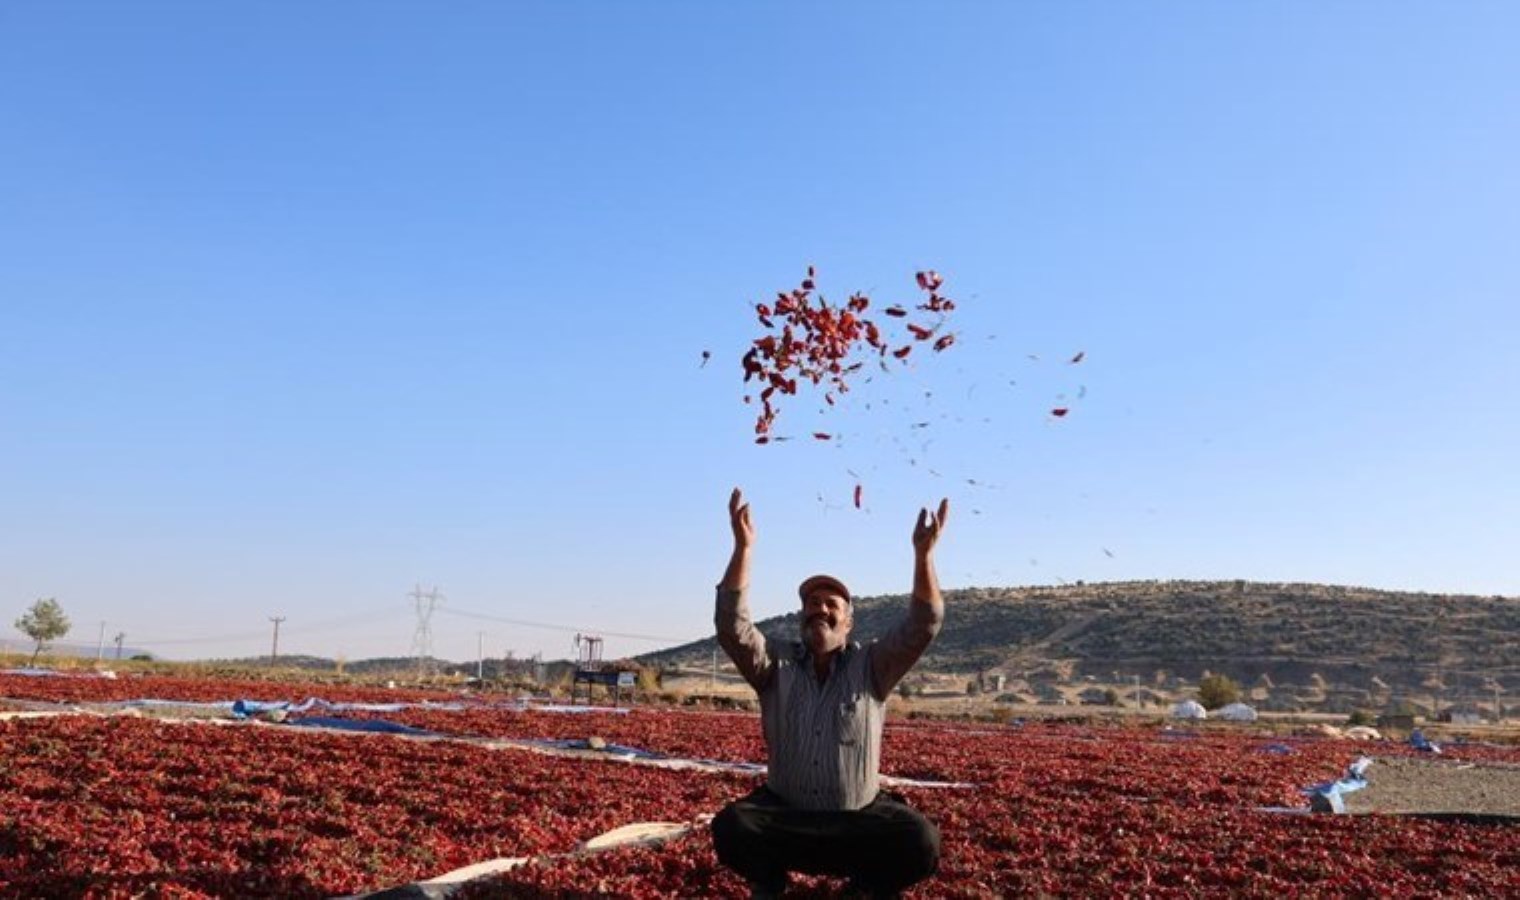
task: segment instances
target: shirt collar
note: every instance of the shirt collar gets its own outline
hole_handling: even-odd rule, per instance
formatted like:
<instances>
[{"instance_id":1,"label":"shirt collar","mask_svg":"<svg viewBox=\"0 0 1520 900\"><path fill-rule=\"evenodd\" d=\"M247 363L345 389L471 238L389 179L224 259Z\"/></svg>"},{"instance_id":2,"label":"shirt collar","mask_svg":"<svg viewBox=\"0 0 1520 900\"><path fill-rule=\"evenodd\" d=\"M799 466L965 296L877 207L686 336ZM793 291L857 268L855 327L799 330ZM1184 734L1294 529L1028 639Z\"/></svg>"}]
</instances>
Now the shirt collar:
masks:
<instances>
[{"instance_id":1,"label":"shirt collar","mask_svg":"<svg viewBox=\"0 0 1520 900\"><path fill-rule=\"evenodd\" d=\"M811 654L804 641L795 641L793 651L794 659L799 663L811 662ZM847 641L836 658L839 661L847 661L861 647L857 641Z\"/></svg>"}]
</instances>

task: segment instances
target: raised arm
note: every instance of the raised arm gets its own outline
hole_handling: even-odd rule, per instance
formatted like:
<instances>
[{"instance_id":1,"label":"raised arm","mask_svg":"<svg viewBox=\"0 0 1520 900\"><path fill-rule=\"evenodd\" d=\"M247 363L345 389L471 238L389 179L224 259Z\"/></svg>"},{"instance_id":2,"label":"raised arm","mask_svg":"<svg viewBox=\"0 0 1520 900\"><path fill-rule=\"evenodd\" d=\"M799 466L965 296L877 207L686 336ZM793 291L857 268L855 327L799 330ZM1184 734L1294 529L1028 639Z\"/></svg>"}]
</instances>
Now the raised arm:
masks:
<instances>
[{"instance_id":1,"label":"raised arm","mask_svg":"<svg viewBox=\"0 0 1520 900\"><path fill-rule=\"evenodd\" d=\"M906 616L884 636L870 647L873 686L878 699L885 700L896 685L918 660L940 629L944 618L944 606L933 561L933 552L948 517L948 499L942 499L936 514L921 508L912 537L915 558L912 596Z\"/></svg>"},{"instance_id":2,"label":"raised arm","mask_svg":"<svg viewBox=\"0 0 1520 900\"><path fill-rule=\"evenodd\" d=\"M765 639L750 619L747 596L754 531L748 504L744 503L740 489L734 488L729 501L729 512L734 541L732 554L724 575L717 588L715 619L717 640L748 683L757 691L763 690L771 677L772 667Z\"/></svg>"}]
</instances>

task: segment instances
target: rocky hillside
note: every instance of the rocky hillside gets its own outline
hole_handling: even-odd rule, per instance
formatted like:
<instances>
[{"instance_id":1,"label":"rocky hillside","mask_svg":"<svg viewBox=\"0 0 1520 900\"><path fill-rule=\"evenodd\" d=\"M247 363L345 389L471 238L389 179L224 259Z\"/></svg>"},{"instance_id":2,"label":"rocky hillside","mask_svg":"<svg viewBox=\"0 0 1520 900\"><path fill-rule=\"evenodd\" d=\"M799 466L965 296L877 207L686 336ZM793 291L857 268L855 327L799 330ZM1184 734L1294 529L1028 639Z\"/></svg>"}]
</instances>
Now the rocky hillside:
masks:
<instances>
[{"instance_id":1,"label":"rocky hillside","mask_svg":"<svg viewBox=\"0 0 1520 900\"><path fill-rule=\"evenodd\" d=\"M947 623L920 666L925 671L968 673L999 672L1020 683L1091 680L1111 683L1177 684L1210 672L1227 674L1248 688L1298 687L1301 693L1356 692L1360 703L1440 693L1447 703L1466 697L1491 699L1495 683L1507 694L1520 693L1520 598L1439 595L1308 584L1173 581L1112 583L1030 588L979 588L946 592ZM857 598L856 637L866 641L884 632L908 601L905 595ZM642 658L649 664L706 666L715 642L707 639ZM758 623L767 635L792 637L798 629L796 614Z\"/></svg>"}]
</instances>

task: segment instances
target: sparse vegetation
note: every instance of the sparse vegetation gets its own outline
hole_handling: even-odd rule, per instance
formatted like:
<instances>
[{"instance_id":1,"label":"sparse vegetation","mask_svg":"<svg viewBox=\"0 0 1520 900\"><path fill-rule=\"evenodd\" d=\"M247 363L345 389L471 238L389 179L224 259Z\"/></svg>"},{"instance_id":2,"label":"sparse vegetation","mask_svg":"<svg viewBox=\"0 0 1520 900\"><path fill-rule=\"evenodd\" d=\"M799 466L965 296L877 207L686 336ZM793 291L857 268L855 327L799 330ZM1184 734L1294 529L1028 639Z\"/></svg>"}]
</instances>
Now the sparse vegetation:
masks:
<instances>
[{"instance_id":1,"label":"sparse vegetation","mask_svg":"<svg viewBox=\"0 0 1520 900\"><path fill-rule=\"evenodd\" d=\"M1420 686L1433 672L1438 660L1424 652L1438 609L1446 611L1443 634L1444 694L1447 701L1466 694L1491 701L1490 678L1507 687L1520 684L1520 661L1489 635L1520 633L1520 598L1432 595L1310 584L1227 582L1150 581L1023 588L980 588L947 591L947 623L915 671L958 675L987 671L1017 672L1034 694L1036 680L1070 684L1092 674L1104 685L1118 671L1126 684L1135 676L1172 696L1190 689L1207 670L1251 679L1256 703L1330 709L1378 708L1390 697L1340 696L1350 689L1365 693L1375 675L1381 692L1428 701L1431 691ZM906 596L856 597L856 638L865 642L885 632L903 614ZM673 648L648 658L705 665L715 648L711 640ZM795 616L782 616L756 623L768 637L792 638L796 633Z\"/></svg>"},{"instance_id":2,"label":"sparse vegetation","mask_svg":"<svg viewBox=\"0 0 1520 900\"><path fill-rule=\"evenodd\" d=\"M1223 674L1210 674L1201 679L1198 686L1198 701L1208 710L1214 710L1238 701L1240 697L1240 687L1234 680Z\"/></svg>"},{"instance_id":3,"label":"sparse vegetation","mask_svg":"<svg viewBox=\"0 0 1520 900\"><path fill-rule=\"evenodd\" d=\"M38 657L49 642L65 636L70 629L71 625L56 598L39 598L15 623L16 628L36 642L30 664L35 665Z\"/></svg>"}]
</instances>

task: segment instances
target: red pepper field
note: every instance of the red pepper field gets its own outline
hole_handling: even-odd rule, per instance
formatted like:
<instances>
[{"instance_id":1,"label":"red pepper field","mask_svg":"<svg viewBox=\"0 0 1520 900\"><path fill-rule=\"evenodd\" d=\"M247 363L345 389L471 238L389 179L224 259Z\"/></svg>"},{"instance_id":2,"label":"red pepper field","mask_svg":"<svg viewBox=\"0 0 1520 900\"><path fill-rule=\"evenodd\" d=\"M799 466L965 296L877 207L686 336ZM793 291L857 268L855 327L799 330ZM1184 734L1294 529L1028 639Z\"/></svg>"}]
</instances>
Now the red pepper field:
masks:
<instances>
[{"instance_id":1,"label":"red pepper field","mask_svg":"<svg viewBox=\"0 0 1520 900\"><path fill-rule=\"evenodd\" d=\"M704 827L661 845L568 856L581 842L624 824L692 820L714 813L757 781L743 773L658 768L599 756L567 757L468 742L327 731L283 724L176 721L156 712L153 716L76 714L0 720L0 895L11 897L322 897L380 890L498 857L542 856L546 858L463 889L465 897L746 896L745 885L718 866ZM918 780L970 783L973 787L901 787L900 792L938 824L944 837L941 871L911 896L1520 896L1520 828L1429 821L1390 816L1283 815L1259 807L1307 807L1298 787L1333 779L1362 751L1381 757L1413 752L1399 745L1277 738L1236 731L1047 724L999 725L904 722L888 724L883 772ZM627 714L527 711L479 702L461 711L418 708L342 715L383 719L460 737L590 738L678 756L763 763L764 753L755 716L636 708ZM99 703L147 698L188 701L299 700L311 694L336 702L439 700L440 694L185 678L40 678L0 674L0 697L37 703ZM1515 748L1451 747L1451 761L1520 763ZM830 896L842 885L821 878L798 881L797 896Z\"/></svg>"}]
</instances>

